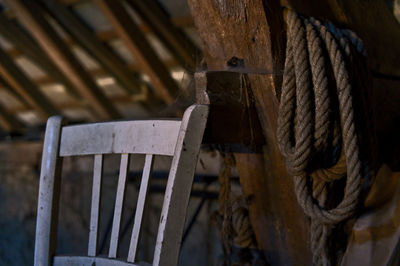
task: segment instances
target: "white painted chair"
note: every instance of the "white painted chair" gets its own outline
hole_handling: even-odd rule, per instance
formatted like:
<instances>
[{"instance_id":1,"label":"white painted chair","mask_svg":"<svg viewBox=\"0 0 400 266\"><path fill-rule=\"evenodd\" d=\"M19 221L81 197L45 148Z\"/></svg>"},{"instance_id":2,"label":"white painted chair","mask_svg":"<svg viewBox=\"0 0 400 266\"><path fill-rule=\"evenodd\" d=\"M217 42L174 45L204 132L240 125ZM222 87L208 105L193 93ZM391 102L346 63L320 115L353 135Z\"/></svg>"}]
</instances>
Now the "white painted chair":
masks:
<instances>
[{"instance_id":1,"label":"white painted chair","mask_svg":"<svg viewBox=\"0 0 400 266\"><path fill-rule=\"evenodd\" d=\"M208 114L208 107L204 105L192 105L185 111L182 121L170 120L152 120L100 123L69 126L63 126L61 117L52 117L48 120L46 129L41 167L34 260L35 266L60 265L148 265L136 262L136 256L140 230L149 180L151 173L154 155L162 155L173 156L161 214L153 260L152 264L165 266L177 264L185 217L199 151ZM88 250L88 256L55 256L57 224L62 158L68 156L78 156L80 155L94 155L94 169ZM121 154L120 170L108 258L97 256L98 224L99 220L103 154ZM127 260L116 259L119 239L119 235L126 179L129 162L129 154L145 154L145 161Z\"/></svg>"}]
</instances>

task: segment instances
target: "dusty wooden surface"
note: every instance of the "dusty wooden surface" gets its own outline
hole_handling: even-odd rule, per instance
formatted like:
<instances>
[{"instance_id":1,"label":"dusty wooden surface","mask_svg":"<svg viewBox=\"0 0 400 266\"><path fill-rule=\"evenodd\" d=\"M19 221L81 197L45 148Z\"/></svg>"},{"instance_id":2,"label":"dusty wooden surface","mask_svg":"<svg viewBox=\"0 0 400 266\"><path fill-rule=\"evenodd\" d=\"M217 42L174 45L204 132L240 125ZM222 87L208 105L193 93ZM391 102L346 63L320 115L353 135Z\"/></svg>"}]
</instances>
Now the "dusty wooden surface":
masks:
<instances>
[{"instance_id":1,"label":"dusty wooden surface","mask_svg":"<svg viewBox=\"0 0 400 266\"><path fill-rule=\"evenodd\" d=\"M311 265L309 245L309 225L294 196L291 180L285 170L281 156L277 148L275 135L279 93L283 69L285 34L282 12L284 7L291 8L305 15L331 21L340 27L352 29L363 39L368 56L368 66L372 74L373 96L370 107L375 113L374 121L376 128L379 150L377 154L379 165L389 165L378 170L378 177L370 194L364 204L366 212L372 208L378 208L394 196L395 191L378 185L391 176L393 171L399 171L399 159L400 107L400 26L385 1L360 1L331 0L325 1L310 0L302 1L298 0L264 1L206 0L200 1L188 0L195 23L204 45L204 59L209 70L227 70L227 62L234 57L244 60L243 72L249 72L250 87L255 98L258 113L267 143L263 154L235 154L244 192L248 199L251 217L259 247L263 250L268 262L274 265Z\"/></svg>"},{"instance_id":2,"label":"dusty wooden surface","mask_svg":"<svg viewBox=\"0 0 400 266\"><path fill-rule=\"evenodd\" d=\"M303 265L310 264L311 258L309 249L308 222L296 201L293 191L291 179L286 172L283 162L278 150L275 135L278 102L275 96L275 87L280 88L283 61L284 41L284 36L281 7L277 1L223 1L204 0L204 1L188 0L196 26L204 43L204 56L209 70L221 70L226 69L228 61L234 57L243 59L246 72L264 72L264 74L249 74L250 86L256 100L256 106L266 140L266 147L263 155L247 154L236 154L237 167L239 171L244 192L249 200L250 214L259 246L263 251L268 261L278 265ZM271 32L271 28L280 30ZM271 43L270 38L276 40Z\"/></svg>"}]
</instances>

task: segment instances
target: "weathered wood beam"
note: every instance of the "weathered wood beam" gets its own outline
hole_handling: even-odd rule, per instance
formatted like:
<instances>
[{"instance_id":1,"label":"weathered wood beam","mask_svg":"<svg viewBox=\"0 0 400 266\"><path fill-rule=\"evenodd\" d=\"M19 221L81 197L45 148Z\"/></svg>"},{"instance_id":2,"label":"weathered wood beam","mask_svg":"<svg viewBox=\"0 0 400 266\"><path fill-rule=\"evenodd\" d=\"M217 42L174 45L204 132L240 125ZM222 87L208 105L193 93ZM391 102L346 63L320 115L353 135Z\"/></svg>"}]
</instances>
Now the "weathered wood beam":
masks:
<instances>
[{"instance_id":1,"label":"weathered wood beam","mask_svg":"<svg viewBox=\"0 0 400 266\"><path fill-rule=\"evenodd\" d=\"M180 30L183 30L183 28L194 27L193 17L189 16L182 16L180 17L171 17L170 19L172 23L176 28L180 28ZM117 33L113 30L105 30L107 31L102 31L96 32L96 36L101 40L104 41L108 41L113 40L118 38L118 37ZM145 34L149 33L152 31L150 27L145 24L139 24L138 26L141 32Z\"/></svg>"},{"instance_id":2,"label":"weathered wood beam","mask_svg":"<svg viewBox=\"0 0 400 266\"><path fill-rule=\"evenodd\" d=\"M32 38L14 21L7 19L4 14L0 14L0 34L6 38L9 41L20 51L29 59L36 64L45 71L48 75L62 83L70 94L78 99L78 95L72 84L65 77L57 67ZM14 57L18 54L14 53Z\"/></svg>"},{"instance_id":3,"label":"weathered wood beam","mask_svg":"<svg viewBox=\"0 0 400 266\"><path fill-rule=\"evenodd\" d=\"M53 105L51 102L36 86L15 64L11 58L0 48L0 74L8 84L10 84L15 91L21 96L30 107L37 111L42 118L46 118L48 116L54 115L59 113L57 109Z\"/></svg>"},{"instance_id":4,"label":"weathered wood beam","mask_svg":"<svg viewBox=\"0 0 400 266\"><path fill-rule=\"evenodd\" d=\"M276 95L280 86L284 59L284 36L285 32L280 3L276 0L232 1L224 0L220 1L208 0L188 0L189 6L197 28L204 45L203 55L209 70L225 70L228 62L235 58L242 62L242 71L248 73L250 89L253 93L258 114L266 141L263 154L235 154L236 161L242 187L249 204L250 217L259 247L263 251L268 263L272 265L311 265L311 253L309 247L309 222L297 202L294 192L292 181L285 168L283 159L279 151L275 134L277 125L278 100Z\"/></svg>"},{"instance_id":5,"label":"weathered wood beam","mask_svg":"<svg viewBox=\"0 0 400 266\"><path fill-rule=\"evenodd\" d=\"M51 0L42 0L42 1L53 16L73 38L77 43L81 46L101 64L110 74L116 78L124 89L129 93L141 93L140 83L142 82L132 73L127 70L124 63L106 46L98 40L92 31L83 25L75 15L63 5L57 1Z\"/></svg>"},{"instance_id":6,"label":"weathered wood beam","mask_svg":"<svg viewBox=\"0 0 400 266\"><path fill-rule=\"evenodd\" d=\"M19 101L24 105L28 105L23 97L15 91L7 81L0 75L0 87L4 89L5 90Z\"/></svg>"},{"instance_id":7,"label":"weathered wood beam","mask_svg":"<svg viewBox=\"0 0 400 266\"><path fill-rule=\"evenodd\" d=\"M128 2L132 7L140 16L140 17L158 37L176 59L180 62L181 66L192 71L193 72L196 68L197 64L196 59L198 59L201 53L193 43L179 28L175 26L166 12L162 9L157 1L151 0L144 1L140 0L129 0Z\"/></svg>"},{"instance_id":8,"label":"weathered wood beam","mask_svg":"<svg viewBox=\"0 0 400 266\"><path fill-rule=\"evenodd\" d=\"M23 126L23 125L14 115L10 113L0 104L0 127L4 129L5 131L10 132L17 132L22 130Z\"/></svg>"},{"instance_id":9,"label":"weathered wood beam","mask_svg":"<svg viewBox=\"0 0 400 266\"><path fill-rule=\"evenodd\" d=\"M86 106L79 102L75 101L71 101L69 102L61 103L56 105L56 108L59 110L71 109L86 108L84 107ZM134 101L132 98L124 96L115 96L109 97L110 101L116 105L121 104L126 104L138 102L140 101ZM8 108L8 112L12 114L17 114L15 113L31 110L28 106L13 106L15 107L10 107Z\"/></svg>"},{"instance_id":10,"label":"weathered wood beam","mask_svg":"<svg viewBox=\"0 0 400 266\"><path fill-rule=\"evenodd\" d=\"M134 21L127 12L125 8L120 1L100 0L93 1L98 5L113 26L115 30L127 47L131 52L143 70L150 78L151 82L156 89L159 96L168 104L172 103L175 96L179 93L179 88L177 84L170 75L169 71L156 54L147 40Z\"/></svg>"},{"instance_id":11,"label":"weathered wood beam","mask_svg":"<svg viewBox=\"0 0 400 266\"><path fill-rule=\"evenodd\" d=\"M101 119L113 119L121 117L119 112L106 97L99 87L95 83L92 78L75 57L66 45L47 21L44 14L35 1L17 0L7 0L7 4L14 10L16 15L19 20L30 33L48 55L77 89L81 95L93 108L97 117Z\"/></svg>"}]
</instances>

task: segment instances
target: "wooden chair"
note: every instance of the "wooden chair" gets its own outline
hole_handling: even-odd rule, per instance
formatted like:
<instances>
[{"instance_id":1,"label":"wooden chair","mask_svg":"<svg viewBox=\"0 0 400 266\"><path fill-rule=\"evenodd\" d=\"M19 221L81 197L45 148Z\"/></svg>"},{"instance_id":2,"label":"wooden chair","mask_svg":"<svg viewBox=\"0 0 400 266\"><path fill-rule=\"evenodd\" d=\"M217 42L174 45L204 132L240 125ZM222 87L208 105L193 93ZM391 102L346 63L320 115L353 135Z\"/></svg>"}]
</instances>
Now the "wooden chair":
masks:
<instances>
[{"instance_id":1,"label":"wooden chair","mask_svg":"<svg viewBox=\"0 0 400 266\"><path fill-rule=\"evenodd\" d=\"M208 113L208 107L204 105L192 105L185 111L182 121L174 120L152 120L98 123L82 125L63 126L61 117L57 116L49 118L46 129L41 167L34 260L35 266L52 265L149 265L145 263L135 264L139 236L149 180L151 173L154 155L160 155L173 156L161 213L153 261L152 265L173 265L177 264L185 217L199 151ZM88 256L55 256L58 209L60 191L62 157L78 155L94 155L94 169L88 250ZM99 220L103 154L121 154L121 162L108 258L97 256L98 224ZM116 259L119 239L119 235L126 179L129 162L129 154L145 154L145 161L128 255L126 261Z\"/></svg>"}]
</instances>

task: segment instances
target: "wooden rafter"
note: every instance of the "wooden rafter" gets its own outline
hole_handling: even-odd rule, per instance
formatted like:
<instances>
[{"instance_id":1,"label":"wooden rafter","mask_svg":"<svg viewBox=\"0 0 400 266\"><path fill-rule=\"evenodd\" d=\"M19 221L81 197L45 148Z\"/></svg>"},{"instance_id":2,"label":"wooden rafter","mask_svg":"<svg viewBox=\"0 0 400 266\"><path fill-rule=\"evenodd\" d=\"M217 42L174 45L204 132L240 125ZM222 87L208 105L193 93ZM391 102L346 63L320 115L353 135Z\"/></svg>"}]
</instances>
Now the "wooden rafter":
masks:
<instances>
[{"instance_id":1,"label":"wooden rafter","mask_svg":"<svg viewBox=\"0 0 400 266\"><path fill-rule=\"evenodd\" d=\"M143 69L143 70L150 78L153 85L157 90L158 95L168 104L172 103L179 90L177 83L173 80L167 68L159 58L154 51L144 35L140 30L133 19L130 16L120 1L98 0L93 1L98 5L113 26L114 29L134 56L138 63Z\"/></svg>"},{"instance_id":2,"label":"wooden rafter","mask_svg":"<svg viewBox=\"0 0 400 266\"><path fill-rule=\"evenodd\" d=\"M102 66L117 79L125 90L129 93L140 93L141 91L140 85L141 81L132 73L127 70L124 63L106 46L97 39L93 32L83 25L73 13L69 11L67 7L56 1L52 0L42 0L42 1L53 16L76 41L90 54L96 59L97 59Z\"/></svg>"},{"instance_id":3,"label":"wooden rafter","mask_svg":"<svg viewBox=\"0 0 400 266\"><path fill-rule=\"evenodd\" d=\"M54 115L59 113L57 110L49 100L23 72L17 67L12 59L0 48L0 74L8 84L10 84L25 101L30 107L34 109L44 118L48 116Z\"/></svg>"},{"instance_id":4,"label":"wooden rafter","mask_svg":"<svg viewBox=\"0 0 400 266\"><path fill-rule=\"evenodd\" d=\"M0 104L0 127L4 129L5 131L10 132L20 131L23 127L22 123L12 114L10 113Z\"/></svg>"},{"instance_id":5,"label":"wooden rafter","mask_svg":"<svg viewBox=\"0 0 400 266\"><path fill-rule=\"evenodd\" d=\"M9 41L30 60L35 63L40 67L50 76L64 85L69 93L74 97L78 98L78 94L69 80L65 78L65 77L57 67L34 40L14 21L7 19L4 14L0 14L0 31L1 35L5 37Z\"/></svg>"},{"instance_id":6,"label":"wooden rafter","mask_svg":"<svg viewBox=\"0 0 400 266\"><path fill-rule=\"evenodd\" d=\"M103 119L119 118L120 115L118 111L107 98L88 73L81 65L72 53L68 47L57 34L45 18L45 15L35 1L15 0L7 0L7 4L14 10L16 15L19 20L30 33L48 55L77 89L83 98L88 101L93 108L98 118Z\"/></svg>"},{"instance_id":7,"label":"wooden rafter","mask_svg":"<svg viewBox=\"0 0 400 266\"><path fill-rule=\"evenodd\" d=\"M144 1L140 0L128 0L128 2L139 15L141 18L158 37L180 63L183 67L194 71L197 64L196 59L200 54L200 52L190 39L177 27L173 23L169 17L155 0L148 0Z\"/></svg>"},{"instance_id":8,"label":"wooden rafter","mask_svg":"<svg viewBox=\"0 0 400 266\"><path fill-rule=\"evenodd\" d=\"M14 90L10 84L0 75L0 87L2 88L14 97L24 105L28 105L24 98L19 94L18 94L16 90Z\"/></svg>"}]
</instances>

